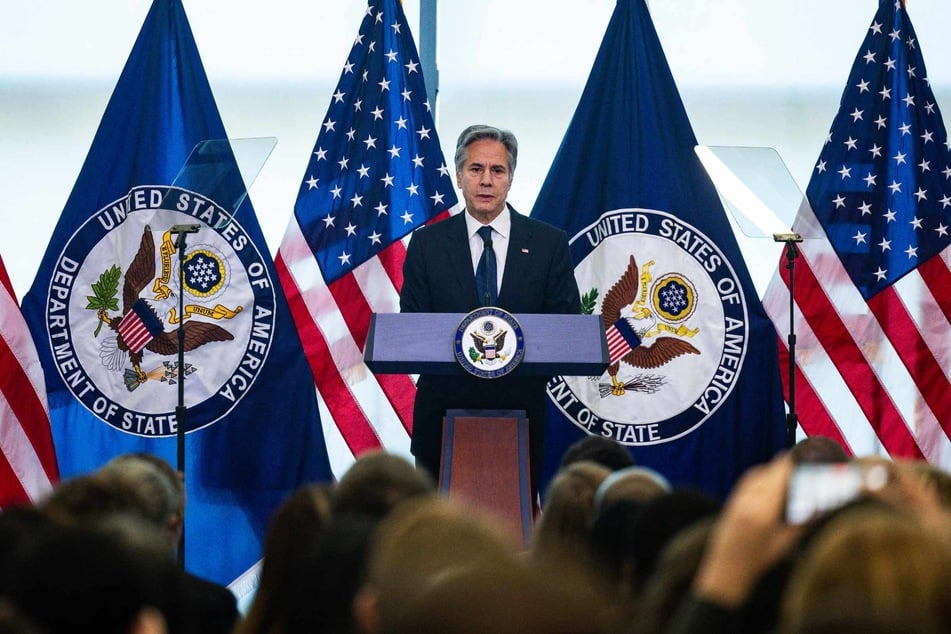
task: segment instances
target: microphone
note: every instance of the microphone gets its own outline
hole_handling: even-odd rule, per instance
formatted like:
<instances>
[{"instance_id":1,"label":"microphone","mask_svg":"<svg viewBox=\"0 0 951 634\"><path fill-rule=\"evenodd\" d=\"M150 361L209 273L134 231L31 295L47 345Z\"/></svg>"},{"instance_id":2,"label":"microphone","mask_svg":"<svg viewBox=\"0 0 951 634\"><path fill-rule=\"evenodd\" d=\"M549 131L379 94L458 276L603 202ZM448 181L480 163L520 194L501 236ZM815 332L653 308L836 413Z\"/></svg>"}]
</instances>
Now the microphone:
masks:
<instances>
[{"instance_id":1,"label":"microphone","mask_svg":"<svg viewBox=\"0 0 951 634\"><path fill-rule=\"evenodd\" d=\"M181 248L186 234L190 234L197 233L200 228L200 224L178 224L172 226L169 230L171 234L179 235L174 245L176 249Z\"/></svg>"}]
</instances>

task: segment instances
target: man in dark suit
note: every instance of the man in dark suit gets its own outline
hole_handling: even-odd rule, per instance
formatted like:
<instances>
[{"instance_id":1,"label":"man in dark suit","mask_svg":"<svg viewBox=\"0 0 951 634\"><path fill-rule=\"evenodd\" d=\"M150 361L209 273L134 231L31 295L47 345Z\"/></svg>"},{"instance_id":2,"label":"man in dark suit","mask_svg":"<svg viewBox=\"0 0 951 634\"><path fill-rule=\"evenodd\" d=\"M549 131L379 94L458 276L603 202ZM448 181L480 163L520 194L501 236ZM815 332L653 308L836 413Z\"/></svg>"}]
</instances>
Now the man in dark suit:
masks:
<instances>
[{"instance_id":1,"label":"man in dark suit","mask_svg":"<svg viewBox=\"0 0 951 634\"><path fill-rule=\"evenodd\" d=\"M464 314L490 304L514 314L525 313L580 314L580 298L565 233L555 227L519 214L506 201L516 165L517 141L511 132L479 124L464 130L458 138L455 156L457 186L461 189L466 207L464 212L415 232L409 245L404 265L404 280L400 300L401 312L443 312ZM516 377L509 375L493 379L464 376L423 375L418 379L411 449L418 463L438 479L442 436L442 419L447 409L524 409L529 420L531 485L534 500L542 464L546 402L546 377ZM485 270L478 267L485 248L493 249L495 263ZM491 226L491 241L483 237L478 229ZM477 290L477 268L480 279L487 290Z\"/></svg>"}]
</instances>

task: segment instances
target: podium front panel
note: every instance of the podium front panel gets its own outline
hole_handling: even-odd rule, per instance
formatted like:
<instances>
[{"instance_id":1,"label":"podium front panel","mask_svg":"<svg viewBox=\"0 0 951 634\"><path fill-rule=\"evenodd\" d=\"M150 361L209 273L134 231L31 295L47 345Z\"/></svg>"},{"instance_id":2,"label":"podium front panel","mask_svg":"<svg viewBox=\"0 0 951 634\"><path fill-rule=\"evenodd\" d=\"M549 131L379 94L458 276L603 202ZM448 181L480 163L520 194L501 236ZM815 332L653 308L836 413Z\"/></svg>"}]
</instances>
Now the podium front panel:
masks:
<instances>
[{"instance_id":1,"label":"podium front panel","mask_svg":"<svg viewBox=\"0 0 951 634\"><path fill-rule=\"evenodd\" d=\"M372 318L365 354L365 361L373 372L382 374L393 373L456 375L467 374L454 357L454 340L458 327L465 315L450 313L376 313ZM553 376L560 375L599 376L607 368L609 359L600 315L515 314L515 318L519 323L524 335L525 357L512 374L516 376Z\"/></svg>"},{"instance_id":2,"label":"podium front panel","mask_svg":"<svg viewBox=\"0 0 951 634\"><path fill-rule=\"evenodd\" d=\"M442 455L438 486L451 497L480 509L493 516L526 546L530 543L532 528L532 509L530 489L529 438L528 422L524 410L452 410L447 410L444 422Z\"/></svg>"}]
</instances>

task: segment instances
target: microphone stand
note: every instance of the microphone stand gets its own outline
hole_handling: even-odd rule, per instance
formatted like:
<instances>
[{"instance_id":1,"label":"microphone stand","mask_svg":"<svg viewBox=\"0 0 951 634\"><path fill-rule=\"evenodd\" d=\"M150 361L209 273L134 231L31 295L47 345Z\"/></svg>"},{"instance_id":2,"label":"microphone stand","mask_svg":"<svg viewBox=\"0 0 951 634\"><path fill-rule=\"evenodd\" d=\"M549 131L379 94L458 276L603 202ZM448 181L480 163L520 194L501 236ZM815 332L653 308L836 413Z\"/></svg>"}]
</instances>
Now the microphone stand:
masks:
<instances>
[{"instance_id":1,"label":"microphone stand","mask_svg":"<svg viewBox=\"0 0 951 634\"><path fill-rule=\"evenodd\" d=\"M787 342L789 353L789 395L788 399L789 409L786 418L786 445L788 449L795 445L796 430L798 425L798 417L795 400L795 382L796 360L795 355L796 343L794 309L795 305L794 298L794 280L795 260L800 256L796 244L804 239L797 233L778 233L773 235L774 241L785 243L786 267L789 273L789 330L787 338Z\"/></svg>"},{"instance_id":2,"label":"microphone stand","mask_svg":"<svg viewBox=\"0 0 951 634\"><path fill-rule=\"evenodd\" d=\"M187 415L187 410L185 406L185 378L186 374L184 354L185 350L185 335L184 294L185 282L184 265L186 254L186 235L190 233L197 233L200 227L198 224L174 225L169 232L179 235L176 245L179 259L178 325L177 329L178 355L178 398L175 410L176 421L177 463L177 469L181 475L184 487L185 477L185 435ZM184 570L185 562L185 515L183 506L181 534L177 552L177 561L180 567Z\"/></svg>"}]
</instances>

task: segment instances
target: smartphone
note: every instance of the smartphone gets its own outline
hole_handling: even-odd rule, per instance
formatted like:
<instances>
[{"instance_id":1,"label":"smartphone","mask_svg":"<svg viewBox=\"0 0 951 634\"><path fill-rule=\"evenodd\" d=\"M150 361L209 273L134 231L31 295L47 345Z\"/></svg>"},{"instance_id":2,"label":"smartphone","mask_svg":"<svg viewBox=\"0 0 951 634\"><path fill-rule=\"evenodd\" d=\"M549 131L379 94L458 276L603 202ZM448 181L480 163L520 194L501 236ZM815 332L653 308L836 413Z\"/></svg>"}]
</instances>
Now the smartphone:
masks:
<instances>
[{"instance_id":1,"label":"smartphone","mask_svg":"<svg viewBox=\"0 0 951 634\"><path fill-rule=\"evenodd\" d=\"M881 489L888 482L888 472L885 466L881 464L869 465L851 462L828 464L802 464L795 467L788 483L785 514L787 523L794 524L803 524L822 514L841 507L856 498L864 492Z\"/></svg>"}]
</instances>

